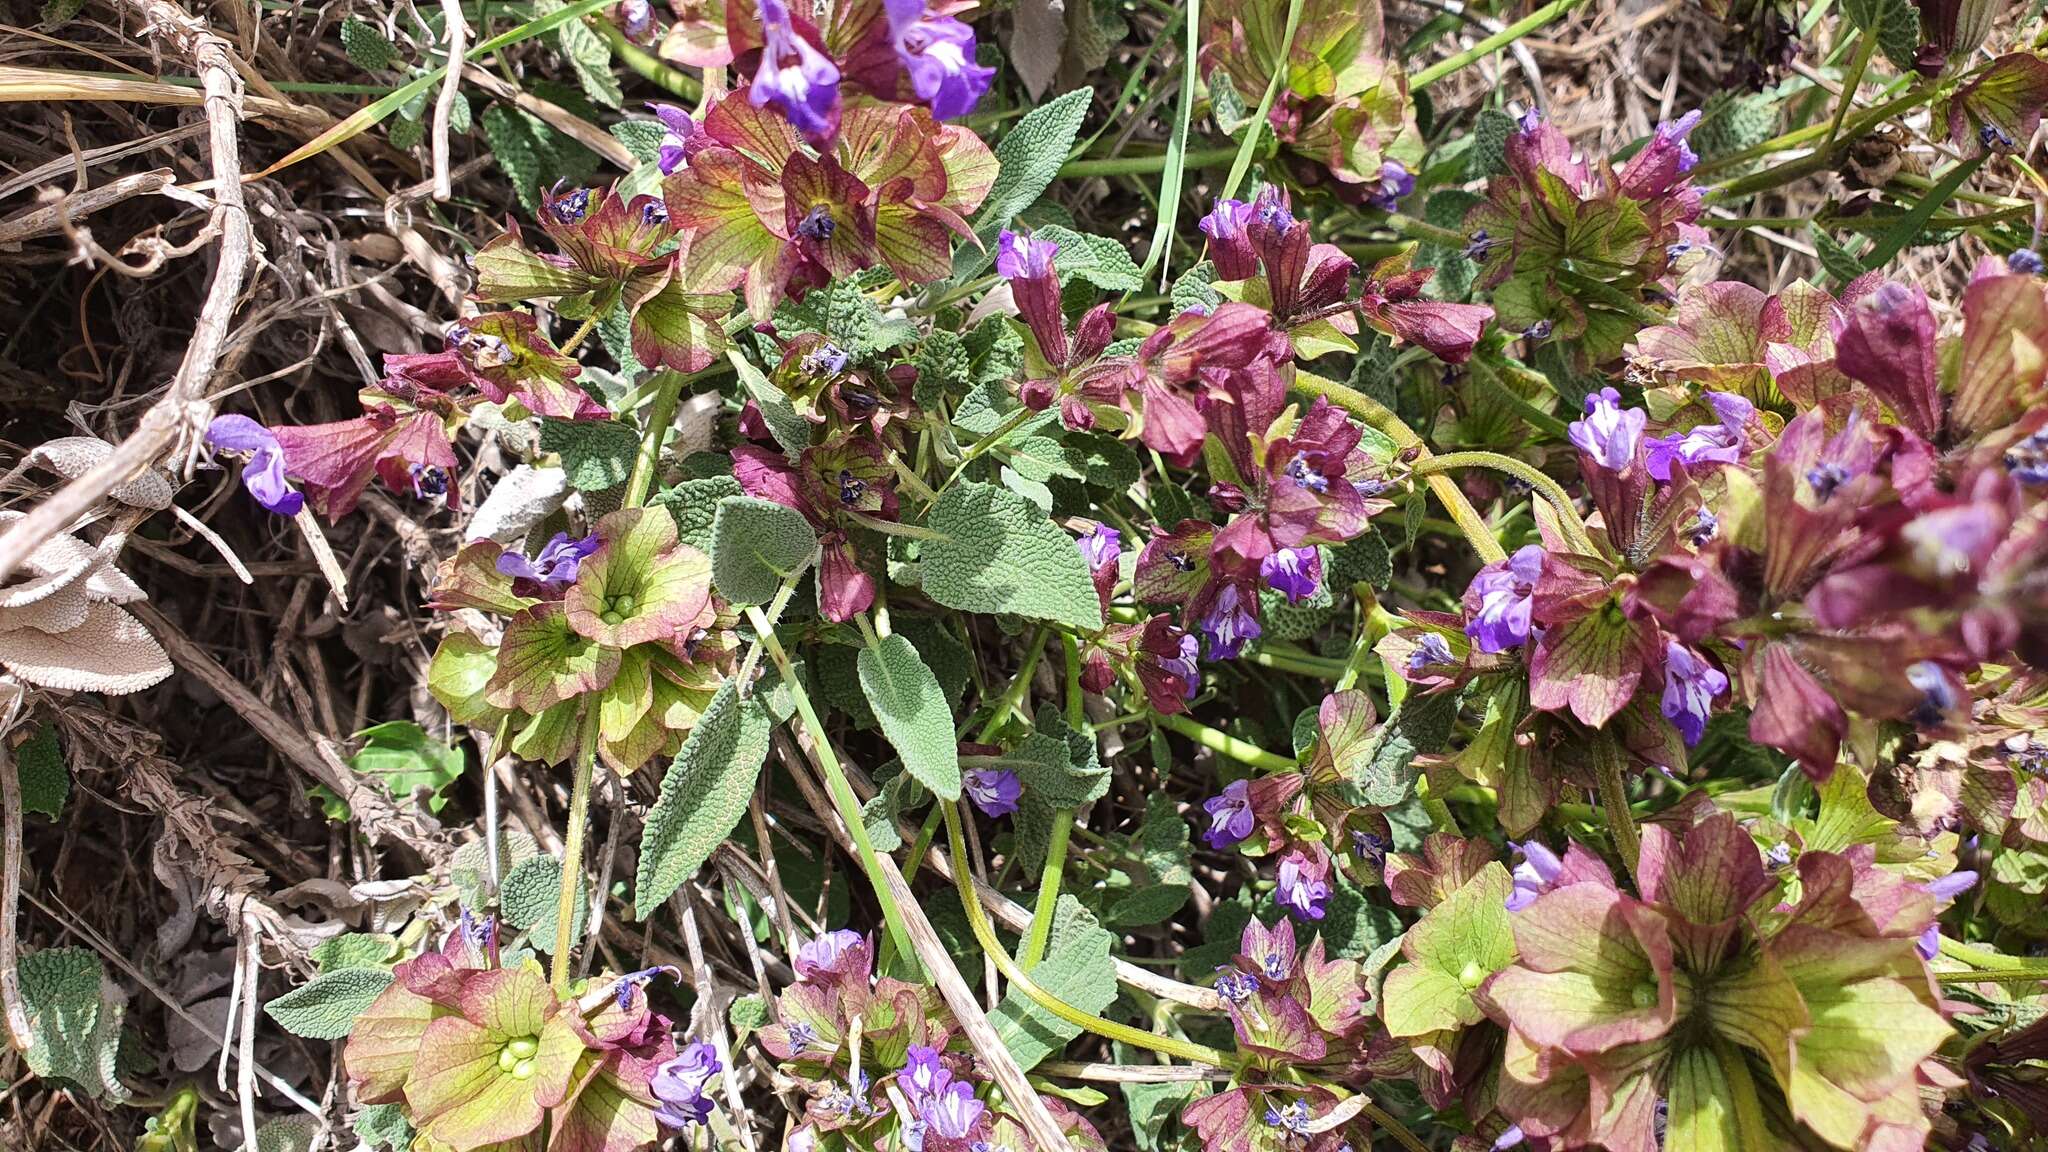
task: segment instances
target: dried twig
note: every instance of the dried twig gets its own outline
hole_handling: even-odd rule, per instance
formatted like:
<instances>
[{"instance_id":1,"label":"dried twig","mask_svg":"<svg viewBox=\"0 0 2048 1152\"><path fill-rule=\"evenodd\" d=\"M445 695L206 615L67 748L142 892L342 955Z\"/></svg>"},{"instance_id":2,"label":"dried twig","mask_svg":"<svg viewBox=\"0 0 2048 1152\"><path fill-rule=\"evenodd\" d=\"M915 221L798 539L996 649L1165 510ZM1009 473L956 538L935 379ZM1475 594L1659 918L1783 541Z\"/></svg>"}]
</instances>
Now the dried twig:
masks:
<instances>
[{"instance_id":1,"label":"dried twig","mask_svg":"<svg viewBox=\"0 0 2048 1152\"><path fill-rule=\"evenodd\" d=\"M16 923L19 898L22 849L22 806L18 777L11 748L6 743L4 732L0 732L0 821L4 821L4 858L0 858L0 1004L4 1004L6 1024L14 1046L25 1052L31 1045L30 1024L19 988Z\"/></svg>"},{"instance_id":2,"label":"dried twig","mask_svg":"<svg viewBox=\"0 0 2048 1152\"><path fill-rule=\"evenodd\" d=\"M39 505L0 539L0 582L13 573L39 545L65 530L115 488L154 465L185 436L194 442L213 410L205 394L223 347L255 244L241 184L238 134L241 92L226 42L210 31L205 23L164 0L127 0L159 36L169 41L192 60L202 82L209 129L210 167L214 177L215 219L221 235L217 266L184 356L167 392L145 413L134 432L106 459Z\"/></svg>"},{"instance_id":3,"label":"dried twig","mask_svg":"<svg viewBox=\"0 0 2048 1152\"><path fill-rule=\"evenodd\" d=\"M441 0L445 26L444 33L448 46L447 71L437 98L432 120L433 197L437 201L446 201L453 195L448 152L451 113L458 94L468 44L469 30L461 10L460 0Z\"/></svg>"}]
</instances>

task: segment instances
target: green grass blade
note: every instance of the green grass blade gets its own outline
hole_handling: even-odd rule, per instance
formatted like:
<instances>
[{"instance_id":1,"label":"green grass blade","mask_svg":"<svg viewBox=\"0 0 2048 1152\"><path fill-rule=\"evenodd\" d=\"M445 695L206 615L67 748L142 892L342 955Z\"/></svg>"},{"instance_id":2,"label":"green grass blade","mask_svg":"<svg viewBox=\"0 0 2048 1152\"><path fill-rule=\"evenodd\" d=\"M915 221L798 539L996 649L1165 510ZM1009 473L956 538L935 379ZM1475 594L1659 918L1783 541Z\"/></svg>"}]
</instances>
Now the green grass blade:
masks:
<instances>
[{"instance_id":1,"label":"green grass blade","mask_svg":"<svg viewBox=\"0 0 2048 1152\"><path fill-rule=\"evenodd\" d=\"M1879 237L1873 249L1862 261L1865 271L1881 268L1892 259L1923 231L1931 218L1984 162L1990 153L1979 154L1952 167L1945 175L1891 230Z\"/></svg>"},{"instance_id":2,"label":"green grass blade","mask_svg":"<svg viewBox=\"0 0 2048 1152\"><path fill-rule=\"evenodd\" d=\"M1162 291L1167 285L1170 266L1170 249L1179 211L1185 171L1186 148L1196 96L1200 19L1200 0L1186 0L1186 39L1182 68L1180 102L1174 130L1167 151L1161 182L1159 213L1151 244L1141 268L1141 276L1149 275L1155 266L1159 268Z\"/></svg>"},{"instance_id":3,"label":"green grass blade","mask_svg":"<svg viewBox=\"0 0 2048 1152\"><path fill-rule=\"evenodd\" d=\"M1291 68L1291 54L1304 6L1303 0L1290 0L1279 55L1279 62L1269 82L1231 168L1225 185L1219 194L1219 200L1233 197L1247 172L1262 133L1269 131L1268 118L1279 88Z\"/></svg>"}]
</instances>

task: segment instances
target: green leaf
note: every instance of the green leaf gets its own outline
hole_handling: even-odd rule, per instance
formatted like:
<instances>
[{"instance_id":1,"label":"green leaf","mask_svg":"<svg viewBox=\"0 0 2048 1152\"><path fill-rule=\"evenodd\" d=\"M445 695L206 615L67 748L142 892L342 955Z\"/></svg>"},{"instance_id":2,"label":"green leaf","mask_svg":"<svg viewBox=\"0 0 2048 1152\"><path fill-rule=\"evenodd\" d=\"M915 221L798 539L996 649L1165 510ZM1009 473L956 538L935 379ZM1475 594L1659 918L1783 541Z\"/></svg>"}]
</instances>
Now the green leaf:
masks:
<instances>
[{"instance_id":1,"label":"green leaf","mask_svg":"<svg viewBox=\"0 0 2048 1152\"><path fill-rule=\"evenodd\" d=\"M1171 311L1175 316L1196 306L1211 311L1221 302L1222 296L1211 287L1216 273L1213 263L1204 259L1191 267L1174 280L1171 290Z\"/></svg>"},{"instance_id":2,"label":"green leaf","mask_svg":"<svg viewBox=\"0 0 2048 1152\"><path fill-rule=\"evenodd\" d=\"M493 157L506 176L521 204L530 212L537 211L542 175L533 132L517 110L495 104L486 109L479 121Z\"/></svg>"},{"instance_id":3,"label":"green leaf","mask_svg":"<svg viewBox=\"0 0 2048 1152\"><path fill-rule=\"evenodd\" d=\"M94 952L81 948L52 948L21 957L18 967L20 993L31 1025L25 1063L37 1076L68 1081L92 1098L125 1099L128 1094L116 1077L115 1068L125 1004L115 986L106 978L100 959Z\"/></svg>"},{"instance_id":4,"label":"green leaf","mask_svg":"<svg viewBox=\"0 0 2048 1152\"><path fill-rule=\"evenodd\" d=\"M621 143L634 158L644 164L655 162L659 155L661 141L666 136L666 128L657 120L627 120L612 124L607 130Z\"/></svg>"},{"instance_id":5,"label":"green leaf","mask_svg":"<svg viewBox=\"0 0 2048 1152\"><path fill-rule=\"evenodd\" d=\"M859 651L858 668L861 688L891 745L896 749L908 773L943 800L957 801L962 785L951 715L944 692L912 643L901 635L890 635Z\"/></svg>"},{"instance_id":6,"label":"green leaf","mask_svg":"<svg viewBox=\"0 0 2048 1152\"><path fill-rule=\"evenodd\" d=\"M69 795L71 780L55 727L49 724L40 724L27 741L14 749L14 769L17 773L23 811L42 814L54 820L60 817Z\"/></svg>"},{"instance_id":7,"label":"green leaf","mask_svg":"<svg viewBox=\"0 0 2048 1152\"><path fill-rule=\"evenodd\" d=\"M1921 22L1919 12L1910 0L1843 0L1841 12L1863 35L1876 37L1879 46L1892 65L1901 71L1910 73L1915 70L1917 49L1920 42Z\"/></svg>"},{"instance_id":8,"label":"green leaf","mask_svg":"<svg viewBox=\"0 0 2048 1152\"><path fill-rule=\"evenodd\" d=\"M630 426L614 421L543 418L539 445L543 452L558 453L571 486L580 493L602 492L626 483L639 450L639 436Z\"/></svg>"},{"instance_id":9,"label":"green leaf","mask_svg":"<svg viewBox=\"0 0 2048 1152\"><path fill-rule=\"evenodd\" d=\"M768 1023L770 1018L766 1001L760 994L748 994L734 998L728 1010L728 1020L734 1032L734 1048L742 1049L754 1032Z\"/></svg>"},{"instance_id":10,"label":"green leaf","mask_svg":"<svg viewBox=\"0 0 2048 1152\"><path fill-rule=\"evenodd\" d=\"M535 856L520 863L504 876L500 892L500 907L507 924L527 932L530 944L537 952L552 952L557 932L562 870L561 861L549 856ZM587 919L588 897L585 886L579 883L574 894L575 906L571 935L572 940L580 938Z\"/></svg>"},{"instance_id":11,"label":"green leaf","mask_svg":"<svg viewBox=\"0 0 2048 1152\"><path fill-rule=\"evenodd\" d=\"M366 1106L356 1113L351 1123L352 1132L369 1148L378 1152L404 1152L412 1146L413 1130L400 1104L391 1103Z\"/></svg>"},{"instance_id":12,"label":"green leaf","mask_svg":"<svg viewBox=\"0 0 2048 1152\"><path fill-rule=\"evenodd\" d=\"M1118 292L1138 291L1144 286L1141 271L1121 242L1109 237L1080 233L1060 226L1046 226L1034 230L1035 238L1053 241L1058 247L1055 265L1062 284L1074 278L1083 280L1105 291Z\"/></svg>"},{"instance_id":13,"label":"green leaf","mask_svg":"<svg viewBox=\"0 0 2048 1152\"><path fill-rule=\"evenodd\" d=\"M961 481L946 491L932 508L928 526L946 538L926 542L922 550L924 591L936 602L958 610L981 613L1009 613L1066 624L1089 632L1102 627L1101 609L1089 570L1073 540L1025 498L991 485Z\"/></svg>"},{"instance_id":14,"label":"green leaf","mask_svg":"<svg viewBox=\"0 0 2048 1152\"><path fill-rule=\"evenodd\" d=\"M737 680L723 683L662 780L659 798L648 813L641 841L634 896L635 916L644 920L701 866L745 814L767 752L773 721L756 697L739 698Z\"/></svg>"},{"instance_id":15,"label":"green leaf","mask_svg":"<svg viewBox=\"0 0 2048 1152\"><path fill-rule=\"evenodd\" d=\"M623 94L619 81L612 71L612 55L610 45L600 35L581 20L570 20L556 30L557 45L570 63L585 93L595 103L617 111L623 105ZM566 7L562 0L539 0L534 6L535 16L547 16Z\"/></svg>"},{"instance_id":16,"label":"green leaf","mask_svg":"<svg viewBox=\"0 0 2048 1152\"><path fill-rule=\"evenodd\" d=\"M340 25L339 34L345 53L352 63L366 72L378 72L391 68L396 55L396 48L378 27L359 17L352 15L345 18Z\"/></svg>"},{"instance_id":17,"label":"green leaf","mask_svg":"<svg viewBox=\"0 0 2048 1152\"><path fill-rule=\"evenodd\" d=\"M373 968L351 967L323 973L308 983L264 1004L265 1013L292 1034L305 1038L330 1041L342 1039L348 1035L355 1020L392 983L393 977L389 971Z\"/></svg>"},{"instance_id":18,"label":"green leaf","mask_svg":"<svg viewBox=\"0 0 2048 1152\"><path fill-rule=\"evenodd\" d=\"M754 401L775 440L793 460L809 446L810 424L796 410L789 397L736 349L729 348L726 354L736 373L748 398Z\"/></svg>"},{"instance_id":19,"label":"green leaf","mask_svg":"<svg viewBox=\"0 0 2048 1152\"><path fill-rule=\"evenodd\" d=\"M423 790L429 793L426 808L437 814L446 803L445 790L461 777L467 763L464 752L431 739L419 725L410 721L391 721L358 732L352 738L363 742L362 748L347 759L352 770L378 778L391 797L404 800Z\"/></svg>"},{"instance_id":20,"label":"green leaf","mask_svg":"<svg viewBox=\"0 0 2048 1152\"><path fill-rule=\"evenodd\" d=\"M309 954L322 973L359 968L369 969L385 967L397 954L399 945L396 937L386 933L369 933L349 932L324 941L310 949Z\"/></svg>"},{"instance_id":21,"label":"green leaf","mask_svg":"<svg viewBox=\"0 0 2048 1152\"><path fill-rule=\"evenodd\" d=\"M1391 1035L1407 1037L1477 1024L1484 1015L1472 993L1490 976L1513 961L1516 955L1512 923L1504 904L1514 884L1503 865L1493 861L1409 929L1402 950L1410 962L1388 974L1380 1014Z\"/></svg>"},{"instance_id":22,"label":"green leaf","mask_svg":"<svg viewBox=\"0 0 2048 1152\"><path fill-rule=\"evenodd\" d=\"M999 232L1010 224L1017 214L1035 202L1056 176L1076 138L1093 96L1092 88L1080 88L1048 101L1021 118L995 147L999 172L973 223L978 244L961 243L954 252L954 284L965 284L990 264Z\"/></svg>"},{"instance_id":23,"label":"green leaf","mask_svg":"<svg viewBox=\"0 0 2048 1152\"><path fill-rule=\"evenodd\" d=\"M1110 902L1104 910L1104 923L1117 928L1145 927L1162 923L1177 913L1187 900L1191 890L1187 882L1174 884L1156 884L1137 889Z\"/></svg>"},{"instance_id":24,"label":"green leaf","mask_svg":"<svg viewBox=\"0 0 2048 1152\"><path fill-rule=\"evenodd\" d=\"M922 343L915 359L918 375L914 388L913 397L918 406L925 409L936 408L943 399L963 394L970 382L972 362L962 337L951 329L935 328Z\"/></svg>"},{"instance_id":25,"label":"green leaf","mask_svg":"<svg viewBox=\"0 0 2048 1152\"><path fill-rule=\"evenodd\" d=\"M1517 129L1516 119L1503 111L1489 108L1481 111L1475 121L1473 129L1474 144L1467 156L1467 179L1481 179L1506 172L1505 146L1508 139Z\"/></svg>"},{"instance_id":26,"label":"green leaf","mask_svg":"<svg viewBox=\"0 0 2048 1152\"><path fill-rule=\"evenodd\" d=\"M1062 894L1056 906L1047 956L1031 972L1032 981L1063 1002L1092 1014L1101 1014L1117 995L1115 967L1110 954L1112 938L1073 895ZM1064 1048L1083 1029L1056 1016L1013 987L989 1018L997 1033L1023 1069L1027 1071Z\"/></svg>"},{"instance_id":27,"label":"green leaf","mask_svg":"<svg viewBox=\"0 0 2048 1152\"><path fill-rule=\"evenodd\" d=\"M809 565L817 550L817 537L808 520L796 510L768 500L738 494L719 500L713 521L711 557L714 584L719 593L735 604L763 604L773 599L782 584L798 575Z\"/></svg>"},{"instance_id":28,"label":"green leaf","mask_svg":"<svg viewBox=\"0 0 2048 1152\"><path fill-rule=\"evenodd\" d=\"M715 476L707 478L683 481L658 493L649 503L668 509L676 522L680 542L708 554L712 552L713 528L719 502L725 498L742 494L742 489L736 480L729 476Z\"/></svg>"}]
</instances>

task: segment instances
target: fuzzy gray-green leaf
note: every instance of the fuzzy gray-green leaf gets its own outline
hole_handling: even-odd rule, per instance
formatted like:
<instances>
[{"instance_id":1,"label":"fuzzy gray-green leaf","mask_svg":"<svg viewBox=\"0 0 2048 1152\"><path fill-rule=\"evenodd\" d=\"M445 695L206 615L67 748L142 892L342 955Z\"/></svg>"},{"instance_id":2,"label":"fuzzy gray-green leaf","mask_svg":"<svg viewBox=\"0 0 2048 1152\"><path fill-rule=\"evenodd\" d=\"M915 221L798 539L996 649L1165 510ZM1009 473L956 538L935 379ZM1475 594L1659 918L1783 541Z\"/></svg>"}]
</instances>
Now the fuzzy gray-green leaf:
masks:
<instances>
[{"instance_id":1,"label":"fuzzy gray-green leaf","mask_svg":"<svg viewBox=\"0 0 2048 1152\"><path fill-rule=\"evenodd\" d=\"M882 728L910 775L946 801L957 800L962 786L951 717L944 692L910 640L894 634L859 652L858 668L861 687Z\"/></svg>"},{"instance_id":2,"label":"fuzzy gray-green leaf","mask_svg":"<svg viewBox=\"0 0 2048 1152\"><path fill-rule=\"evenodd\" d=\"M773 721L756 697L739 698L736 681L728 680L718 691L663 778L659 798L647 815L635 880L634 914L643 920L706 861L746 811L767 752Z\"/></svg>"},{"instance_id":3,"label":"fuzzy gray-green leaf","mask_svg":"<svg viewBox=\"0 0 2048 1152\"><path fill-rule=\"evenodd\" d=\"M772 599L783 582L797 576L809 563L817 547L815 533L801 512L770 501L742 495L720 499L713 522L711 554L714 584L719 593L736 604L763 604Z\"/></svg>"},{"instance_id":4,"label":"fuzzy gray-green leaf","mask_svg":"<svg viewBox=\"0 0 2048 1152\"><path fill-rule=\"evenodd\" d=\"M314 1040L338 1040L347 1036L355 1019L393 982L391 972L375 968L349 967L323 973L308 983L264 1004L265 1012L281 1026L295 1035Z\"/></svg>"},{"instance_id":5,"label":"fuzzy gray-green leaf","mask_svg":"<svg viewBox=\"0 0 2048 1152\"><path fill-rule=\"evenodd\" d=\"M969 612L1008 613L1057 622L1090 631L1102 627L1101 609L1088 568L1073 540L1025 498L993 485L963 482L950 487L933 507L928 526L946 538L926 542L922 553L924 592L941 605Z\"/></svg>"}]
</instances>

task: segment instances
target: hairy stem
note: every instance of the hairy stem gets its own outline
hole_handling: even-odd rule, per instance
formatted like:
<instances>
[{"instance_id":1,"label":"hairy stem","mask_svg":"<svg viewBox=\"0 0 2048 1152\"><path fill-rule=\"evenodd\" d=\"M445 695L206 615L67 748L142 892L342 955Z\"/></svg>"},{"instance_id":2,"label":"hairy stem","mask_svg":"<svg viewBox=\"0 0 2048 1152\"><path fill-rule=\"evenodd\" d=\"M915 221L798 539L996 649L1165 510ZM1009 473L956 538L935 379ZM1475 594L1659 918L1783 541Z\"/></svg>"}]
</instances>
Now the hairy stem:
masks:
<instances>
[{"instance_id":1,"label":"hairy stem","mask_svg":"<svg viewBox=\"0 0 2048 1152\"><path fill-rule=\"evenodd\" d=\"M772 624L758 606L748 606L746 613L787 687L813 747L815 759L825 777L834 806L855 844L856 852L882 908L890 937L901 957L916 955L903 914L893 895L867 831L859 801L847 779L823 725L775 634Z\"/></svg>"},{"instance_id":2,"label":"hairy stem","mask_svg":"<svg viewBox=\"0 0 2048 1152\"><path fill-rule=\"evenodd\" d=\"M1640 850L1639 833L1627 799L1622 756L1609 738L1599 740L1597 777L1598 789L1609 832L1628 871L1634 876L1638 866Z\"/></svg>"},{"instance_id":3,"label":"hairy stem","mask_svg":"<svg viewBox=\"0 0 2048 1152\"><path fill-rule=\"evenodd\" d=\"M642 507L651 489L659 461L662 439L673 421L686 378L680 373L665 371L660 374L649 410L646 425L624 497L624 507Z\"/></svg>"},{"instance_id":4,"label":"hairy stem","mask_svg":"<svg viewBox=\"0 0 2048 1152\"><path fill-rule=\"evenodd\" d=\"M554 948L551 958L551 981L558 995L567 995L572 972L571 955L574 944L574 926L575 896L582 883L582 861L596 755L595 751L598 734L598 713L593 703L585 712L575 765L563 854Z\"/></svg>"},{"instance_id":5,"label":"hairy stem","mask_svg":"<svg viewBox=\"0 0 2048 1152\"><path fill-rule=\"evenodd\" d=\"M1009 983L1049 1012L1087 1031L1109 1039L1200 1064L1223 1068L1234 1066L1227 1054L1205 1045L1132 1027L1089 1014L1058 998L1030 980L1002 946L982 906L965 862L968 857L957 806L941 801L954 867L954 880L971 929L982 949Z\"/></svg>"},{"instance_id":6,"label":"hairy stem","mask_svg":"<svg viewBox=\"0 0 2048 1152\"><path fill-rule=\"evenodd\" d=\"M1416 454L1418 463L1434 458L1419 436L1393 412L1366 395L1343 384L1306 372L1297 371L1293 387L1310 395L1323 396L1394 441L1397 447ZM1506 554L1485 520L1448 476L1430 475L1424 477L1431 491L1444 506L1476 554L1486 563L1506 560Z\"/></svg>"},{"instance_id":7,"label":"hairy stem","mask_svg":"<svg viewBox=\"0 0 2048 1152\"><path fill-rule=\"evenodd\" d=\"M1030 971L1045 954L1061 888L1061 880L1075 815L1072 808L1055 809L1041 873L1033 915L1018 962L1022 970Z\"/></svg>"},{"instance_id":8,"label":"hairy stem","mask_svg":"<svg viewBox=\"0 0 2048 1152\"><path fill-rule=\"evenodd\" d=\"M1157 723L1161 726L1180 734L1219 754L1247 765L1269 771L1287 771L1296 768L1296 761L1270 752L1253 744L1198 722L1182 714L1158 716Z\"/></svg>"},{"instance_id":9,"label":"hairy stem","mask_svg":"<svg viewBox=\"0 0 2048 1152\"><path fill-rule=\"evenodd\" d=\"M1600 555L1569 496L1558 482L1526 462L1497 453L1482 451L1466 451L1445 454L1418 461L1413 468L1415 474L1425 476L1458 468L1479 467L1491 469L1521 480L1543 495L1557 512L1559 521L1573 549L1586 556Z\"/></svg>"}]
</instances>

